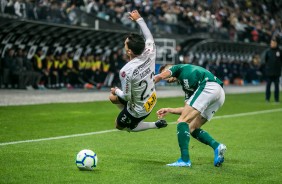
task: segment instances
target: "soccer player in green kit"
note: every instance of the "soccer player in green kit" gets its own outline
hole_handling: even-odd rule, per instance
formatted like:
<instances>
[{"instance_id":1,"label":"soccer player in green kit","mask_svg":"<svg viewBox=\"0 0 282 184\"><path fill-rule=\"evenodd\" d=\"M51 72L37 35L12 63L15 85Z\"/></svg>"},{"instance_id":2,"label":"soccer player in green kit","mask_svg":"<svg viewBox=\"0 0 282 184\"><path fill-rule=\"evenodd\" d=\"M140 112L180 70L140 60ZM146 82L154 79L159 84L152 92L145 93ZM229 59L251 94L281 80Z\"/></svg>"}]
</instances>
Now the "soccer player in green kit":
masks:
<instances>
[{"instance_id":1,"label":"soccer player in green kit","mask_svg":"<svg viewBox=\"0 0 282 184\"><path fill-rule=\"evenodd\" d=\"M160 68L160 74L156 75L154 79L156 84L161 80L165 80L170 83L178 81L180 83L185 94L185 106L177 108L163 108L157 111L158 118L162 118L169 113L181 115L180 116L177 121L177 133L178 141L181 153L181 157L176 162L166 165L170 166L183 167L191 167L191 163L189 155L189 147L190 135L201 142L208 145L214 149L214 166L218 167L221 166L224 161L224 154L226 150L226 146L218 142L214 139L205 131L201 129L201 126L211 119L216 111L223 105L225 98L225 94L222 87L223 85L222 81L220 80L210 72L202 67L189 64L179 64L177 65L165 65Z\"/></svg>"}]
</instances>

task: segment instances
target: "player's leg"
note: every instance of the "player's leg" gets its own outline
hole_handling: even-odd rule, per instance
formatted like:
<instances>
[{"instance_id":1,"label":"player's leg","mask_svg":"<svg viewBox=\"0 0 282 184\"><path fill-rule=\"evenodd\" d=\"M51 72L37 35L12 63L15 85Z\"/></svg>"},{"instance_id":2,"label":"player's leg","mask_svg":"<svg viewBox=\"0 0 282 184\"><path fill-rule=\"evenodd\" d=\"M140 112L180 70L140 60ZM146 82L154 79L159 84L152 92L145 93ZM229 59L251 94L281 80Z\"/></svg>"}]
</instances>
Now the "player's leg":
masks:
<instances>
[{"instance_id":1,"label":"player's leg","mask_svg":"<svg viewBox=\"0 0 282 184\"><path fill-rule=\"evenodd\" d=\"M182 113L178 119L177 129L177 133L178 143L180 148L181 156L176 162L169 164L167 164L168 166L189 167L191 166L190 156L189 154L189 150L190 134L189 127L188 123L192 121L193 119L194 118L198 116L200 112L199 112L195 109L187 104L186 103L182 112Z\"/></svg>"},{"instance_id":2,"label":"player's leg","mask_svg":"<svg viewBox=\"0 0 282 184\"><path fill-rule=\"evenodd\" d=\"M269 76L268 78L267 76L266 81L266 85L265 98L266 102L269 102L270 101L271 93L271 82L272 82Z\"/></svg>"},{"instance_id":3,"label":"player's leg","mask_svg":"<svg viewBox=\"0 0 282 184\"><path fill-rule=\"evenodd\" d=\"M220 85L216 83L212 82L208 82L198 95L196 94L201 90L197 90L195 95L194 95L190 98L193 98L186 103L188 103L195 109L196 109L200 112L197 117L193 118L193 119L190 124L190 131L193 137L197 139L201 142L209 145L212 147L216 147L219 145L213 145L212 142L214 142L212 138L208 134L208 133L200 129L208 120L211 120L216 111L223 105L225 99L225 95L224 91ZM198 136L203 133L208 136Z\"/></svg>"},{"instance_id":4,"label":"player's leg","mask_svg":"<svg viewBox=\"0 0 282 184\"><path fill-rule=\"evenodd\" d=\"M121 110L124 108L127 102L123 100L116 95L110 94L109 99L113 104L114 104Z\"/></svg>"},{"instance_id":5,"label":"player's leg","mask_svg":"<svg viewBox=\"0 0 282 184\"><path fill-rule=\"evenodd\" d=\"M130 124L132 127L132 122L133 122L131 117L132 117L128 112L126 106L124 106L124 107L120 113L119 114L116 120L116 128L119 130L130 131Z\"/></svg>"},{"instance_id":6,"label":"player's leg","mask_svg":"<svg viewBox=\"0 0 282 184\"><path fill-rule=\"evenodd\" d=\"M125 130L129 132L137 132L146 130L150 129L163 128L167 126L167 124L165 120L159 120L156 122L145 122L143 121L149 114L145 116L138 118L133 117L127 110L126 105L121 112L119 114L116 121L116 128L120 130Z\"/></svg>"},{"instance_id":7,"label":"player's leg","mask_svg":"<svg viewBox=\"0 0 282 184\"><path fill-rule=\"evenodd\" d=\"M193 120L190 124L190 130L191 134L194 138L207 145L208 145L213 148L215 153L214 164L215 166L219 166L223 163L224 159L224 153L226 149L226 146L218 142L207 132L201 129L201 128L206 122L212 118L214 114L223 104L225 99L225 95L224 91L222 87L216 83L211 82L208 82L202 91L194 101L192 105L191 101L188 102L194 107L194 108L199 110L202 113L194 119Z\"/></svg>"},{"instance_id":8,"label":"player's leg","mask_svg":"<svg viewBox=\"0 0 282 184\"><path fill-rule=\"evenodd\" d=\"M214 150L218 147L220 143L215 140L210 134L202 129L201 128L202 124L203 126L207 120L200 115L194 119L190 124L190 130L192 137L196 139L202 143L208 145L214 149Z\"/></svg>"},{"instance_id":9,"label":"player's leg","mask_svg":"<svg viewBox=\"0 0 282 184\"><path fill-rule=\"evenodd\" d=\"M279 102L279 77L275 77L274 80L274 87L275 85L274 92L274 96L275 102Z\"/></svg>"},{"instance_id":10,"label":"player's leg","mask_svg":"<svg viewBox=\"0 0 282 184\"><path fill-rule=\"evenodd\" d=\"M165 120L161 119L159 120L158 120L155 122L145 122L142 120L138 123L137 127L131 130L132 132L136 132L143 131L150 129L156 129L165 128L167 126L167 122Z\"/></svg>"},{"instance_id":11,"label":"player's leg","mask_svg":"<svg viewBox=\"0 0 282 184\"><path fill-rule=\"evenodd\" d=\"M190 124L190 130L192 137L196 139L202 143L208 145L213 148L215 156L214 159L214 165L216 166L220 166L224 161L224 152L226 151L226 147L225 145L220 143L213 138L209 133L200 128L200 127L204 125L207 120L200 115L198 117L193 120Z\"/></svg>"}]
</instances>

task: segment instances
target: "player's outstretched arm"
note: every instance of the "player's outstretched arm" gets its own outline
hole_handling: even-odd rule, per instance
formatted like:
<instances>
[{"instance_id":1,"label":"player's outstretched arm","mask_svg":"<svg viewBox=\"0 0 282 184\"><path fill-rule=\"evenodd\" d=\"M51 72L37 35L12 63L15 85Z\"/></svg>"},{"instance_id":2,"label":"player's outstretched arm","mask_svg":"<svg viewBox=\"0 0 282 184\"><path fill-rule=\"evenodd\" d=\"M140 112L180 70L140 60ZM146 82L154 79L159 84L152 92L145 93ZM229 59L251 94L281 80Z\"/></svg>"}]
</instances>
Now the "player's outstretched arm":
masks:
<instances>
[{"instance_id":1,"label":"player's outstretched arm","mask_svg":"<svg viewBox=\"0 0 282 184\"><path fill-rule=\"evenodd\" d=\"M146 42L150 41L154 42L153 37L143 18L141 16L137 10L133 10L132 12L129 12L129 17L132 21L136 21L140 27L145 38Z\"/></svg>"},{"instance_id":2,"label":"player's outstretched arm","mask_svg":"<svg viewBox=\"0 0 282 184\"><path fill-rule=\"evenodd\" d=\"M178 107L180 108L163 108L159 109L156 113L157 113L158 118L162 118L168 114L168 113L173 114L175 114L180 115L182 112L184 108L182 107Z\"/></svg>"},{"instance_id":3,"label":"player's outstretched arm","mask_svg":"<svg viewBox=\"0 0 282 184\"><path fill-rule=\"evenodd\" d=\"M154 82L157 83L162 80L169 78L171 76L171 72L168 70L167 70L163 71L163 72L159 74L154 76Z\"/></svg>"}]
</instances>

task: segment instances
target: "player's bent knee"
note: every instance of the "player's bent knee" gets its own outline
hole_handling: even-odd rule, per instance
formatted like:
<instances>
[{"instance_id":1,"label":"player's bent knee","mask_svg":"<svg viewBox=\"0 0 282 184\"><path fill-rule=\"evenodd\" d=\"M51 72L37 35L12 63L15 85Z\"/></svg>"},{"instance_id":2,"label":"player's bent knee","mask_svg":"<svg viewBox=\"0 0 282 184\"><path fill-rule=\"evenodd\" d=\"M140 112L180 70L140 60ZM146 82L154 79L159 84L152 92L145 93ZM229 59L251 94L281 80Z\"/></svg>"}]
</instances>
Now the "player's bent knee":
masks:
<instances>
[{"instance_id":1,"label":"player's bent knee","mask_svg":"<svg viewBox=\"0 0 282 184\"><path fill-rule=\"evenodd\" d=\"M188 123L188 125L191 121L191 119L179 117L177 120L177 123L184 122Z\"/></svg>"},{"instance_id":2,"label":"player's bent knee","mask_svg":"<svg viewBox=\"0 0 282 184\"><path fill-rule=\"evenodd\" d=\"M118 97L116 95L112 95L112 93L109 97L109 100L114 104L118 104L119 102Z\"/></svg>"},{"instance_id":3,"label":"player's bent knee","mask_svg":"<svg viewBox=\"0 0 282 184\"><path fill-rule=\"evenodd\" d=\"M186 122L188 124L190 123L183 119L178 118L180 119L177 120L177 124L182 122Z\"/></svg>"}]
</instances>

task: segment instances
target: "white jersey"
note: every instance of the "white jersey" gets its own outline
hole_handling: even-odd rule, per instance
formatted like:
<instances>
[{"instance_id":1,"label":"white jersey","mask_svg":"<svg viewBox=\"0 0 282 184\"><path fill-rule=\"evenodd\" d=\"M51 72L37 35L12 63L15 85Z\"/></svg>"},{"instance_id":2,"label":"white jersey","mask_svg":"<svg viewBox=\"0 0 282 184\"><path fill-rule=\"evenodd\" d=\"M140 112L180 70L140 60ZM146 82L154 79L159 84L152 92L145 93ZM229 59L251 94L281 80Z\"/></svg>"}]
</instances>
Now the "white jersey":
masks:
<instances>
[{"instance_id":1,"label":"white jersey","mask_svg":"<svg viewBox=\"0 0 282 184\"><path fill-rule=\"evenodd\" d=\"M128 62L120 71L119 75L121 83L121 90L117 90L116 94L123 99L128 102L127 107L128 112L133 116L137 118L147 115L151 112L156 103L157 99L156 94L154 80L153 82L154 77L155 67L156 53L156 49L154 41L152 36L143 18L139 18L136 22L138 23L141 29L146 40L145 43L145 48L142 54Z\"/></svg>"}]
</instances>

